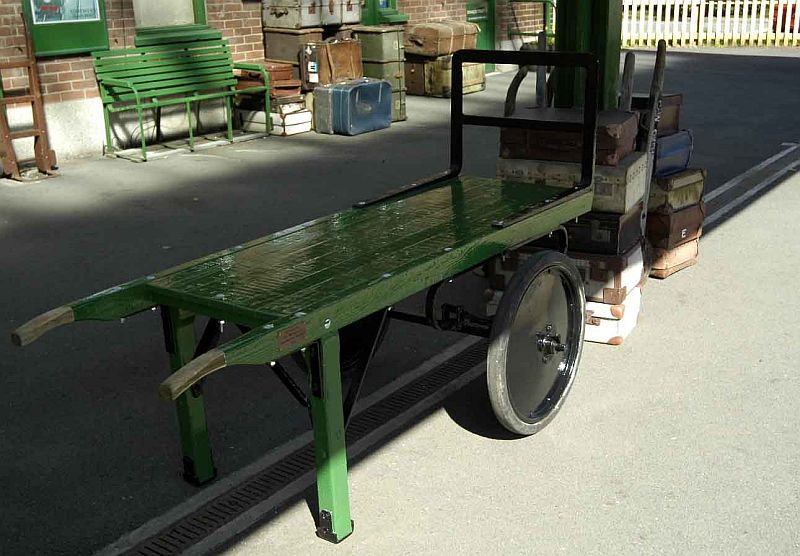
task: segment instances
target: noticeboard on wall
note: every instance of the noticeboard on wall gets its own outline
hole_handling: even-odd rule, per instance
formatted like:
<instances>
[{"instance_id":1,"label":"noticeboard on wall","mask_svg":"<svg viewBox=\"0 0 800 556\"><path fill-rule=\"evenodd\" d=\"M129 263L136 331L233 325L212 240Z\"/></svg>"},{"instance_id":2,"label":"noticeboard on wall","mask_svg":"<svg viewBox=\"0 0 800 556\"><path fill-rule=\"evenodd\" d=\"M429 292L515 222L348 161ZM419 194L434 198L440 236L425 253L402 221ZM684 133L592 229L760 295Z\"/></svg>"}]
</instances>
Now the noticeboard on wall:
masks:
<instances>
[{"instance_id":1,"label":"noticeboard on wall","mask_svg":"<svg viewBox=\"0 0 800 556\"><path fill-rule=\"evenodd\" d=\"M50 56L89 52L93 50L107 49L109 45L104 0L22 0L24 12L32 38L36 56Z\"/></svg>"}]
</instances>

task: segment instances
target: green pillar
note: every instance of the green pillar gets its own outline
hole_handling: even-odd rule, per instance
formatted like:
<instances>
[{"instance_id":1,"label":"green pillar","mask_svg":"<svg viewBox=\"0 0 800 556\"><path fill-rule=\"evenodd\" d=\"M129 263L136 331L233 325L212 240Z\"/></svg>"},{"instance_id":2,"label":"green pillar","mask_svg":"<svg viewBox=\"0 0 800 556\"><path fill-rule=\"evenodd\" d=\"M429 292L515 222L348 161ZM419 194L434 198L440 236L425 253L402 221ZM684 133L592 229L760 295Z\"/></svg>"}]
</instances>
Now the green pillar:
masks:
<instances>
[{"instance_id":1,"label":"green pillar","mask_svg":"<svg viewBox=\"0 0 800 556\"><path fill-rule=\"evenodd\" d=\"M595 53L600 61L600 109L609 109L617 107L619 72L619 61L621 46L621 28L622 6L621 0L560 0L557 4L556 31L556 46L558 50ZM579 107L583 105L583 79L579 70L558 69L555 76L556 89L555 102L558 107Z\"/></svg>"}]
</instances>

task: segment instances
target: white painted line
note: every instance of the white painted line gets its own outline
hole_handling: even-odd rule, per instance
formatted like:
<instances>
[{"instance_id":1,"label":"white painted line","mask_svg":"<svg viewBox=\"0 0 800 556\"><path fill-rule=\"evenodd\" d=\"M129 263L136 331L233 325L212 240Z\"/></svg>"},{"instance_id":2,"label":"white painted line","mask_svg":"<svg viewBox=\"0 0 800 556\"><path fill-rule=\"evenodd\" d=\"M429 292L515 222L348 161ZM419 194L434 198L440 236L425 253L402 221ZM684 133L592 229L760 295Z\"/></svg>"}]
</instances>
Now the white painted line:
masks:
<instances>
[{"instance_id":1,"label":"white painted line","mask_svg":"<svg viewBox=\"0 0 800 556\"><path fill-rule=\"evenodd\" d=\"M243 513L232 521L224 525L199 542L187 549L183 554L192 555L200 555L207 554L264 518L272 508L290 499L315 483L315 472L309 472L282 490L258 505ZM361 439L348 447L348 454L351 459L367 450L371 446L382 438L401 428L445 399L484 373L484 363L480 363L432 395L425 398L404 413L379 427ZM313 523L309 518L309 535L313 530Z\"/></svg>"},{"instance_id":2,"label":"white painted line","mask_svg":"<svg viewBox=\"0 0 800 556\"><path fill-rule=\"evenodd\" d=\"M783 150L730 180L718 188L715 189L705 196L706 203L710 203L714 199L740 184L745 180L768 166L793 152L798 149L800 145L792 143L791 146ZM784 143L782 146L788 144Z\"/></svg>"},{"instance_id":3,"label":"white painted line","mask_svg":"<svg viewBox=\"0 0 800 556\"><path fill-rule=\"evenodd\" d=\"M258 474L311 441L313 437L313 432L309 431L272 450L253 463L205 487L200 492L161 515L150 520L136 529L125 534L112 543L95 553L96 556L110 556L123 553L156 534L164 528L190 514L209 502L253 476ZM358 401L355 410L368 408L481 340L473 337L467 337L430 358L410 372L404 374L378 390ZM252 509L273 507L282 501L290 498L308 486L305 475ZM351 453L367 439L373 437L373 432L349 449ZM405 422L405 414L399 418L381 426L380 431L397 421ZM314 472L308 474L313 484ZM231 523L238 523L238 519Z\"/></svg>"},{"instance_id":4,"label":"white painted line","mask_svg":"<svg viewBox=\"0 0 800 556\"><path fill-rule=\"evenodd\" d=\"M722 207L717 210L711 215L705 219L704 226L709 226L718 220L723 216L747 200L751 198L767 187L768 187L786 175L796 170L800 165L800 161L797 161L772 175L751 187L747 192L742 195L737 197Z\"/></svg>"}]
</instances>

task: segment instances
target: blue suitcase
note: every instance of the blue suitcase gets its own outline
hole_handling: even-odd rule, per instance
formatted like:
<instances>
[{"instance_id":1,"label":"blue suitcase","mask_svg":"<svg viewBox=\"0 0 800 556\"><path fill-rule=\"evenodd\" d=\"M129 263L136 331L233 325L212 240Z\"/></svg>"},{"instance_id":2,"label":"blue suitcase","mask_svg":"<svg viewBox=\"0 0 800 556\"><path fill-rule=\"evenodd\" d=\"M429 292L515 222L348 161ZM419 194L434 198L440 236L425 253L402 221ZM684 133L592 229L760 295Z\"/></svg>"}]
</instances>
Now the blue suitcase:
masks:
<instances>
[{"instance_id":1,"label":"blue suitcase","mask_svg":"<svg viewBox=\"0 0 800 556\"><path fill-rule=\"evenodd\" d=\"M356 135L390 127L391 123L392 99L392 92L390 83L384 80L367 78L363 78L338 84L332 86L332 108L333 132L337 134L350 135Z\"/></svg>"},{"instance_id":2,"label":"blue suitcase","mask_svg":"<svg viewBox=\"0 0 800 556\"><path fill-rule=\"evenodd\" d=\"M689 165L693 148L693 138L690 130L682 130L677 132L657 138L655 155L654 174L656 178L667 176L685 170Z\"/></svg>"}]
</instances>

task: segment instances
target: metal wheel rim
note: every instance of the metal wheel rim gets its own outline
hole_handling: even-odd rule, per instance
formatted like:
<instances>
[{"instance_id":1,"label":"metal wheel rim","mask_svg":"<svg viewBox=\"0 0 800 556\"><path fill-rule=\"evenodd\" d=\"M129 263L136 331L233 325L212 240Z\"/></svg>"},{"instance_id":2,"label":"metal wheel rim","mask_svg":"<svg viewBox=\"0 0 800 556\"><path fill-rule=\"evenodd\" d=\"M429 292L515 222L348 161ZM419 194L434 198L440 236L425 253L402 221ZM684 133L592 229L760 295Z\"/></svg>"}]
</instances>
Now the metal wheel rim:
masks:
<instances>
[{"instance_id":1,"label":"metal wheel rim","mask_svg":"<svg viewBox=\"0 0 800 556\"><path fill-rule=\"evenodd\" d=\"M519 419L528 424L535 424L546 418L559 404L574 377L580 352L581 321L579 292L565 270L555 265L546 268L531 281L522 297L511 325L506 352L505 369L509 400Z\"/></svg>"}]
</instances>

